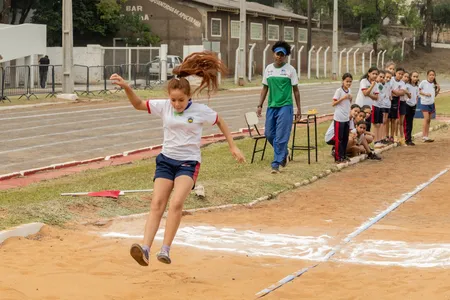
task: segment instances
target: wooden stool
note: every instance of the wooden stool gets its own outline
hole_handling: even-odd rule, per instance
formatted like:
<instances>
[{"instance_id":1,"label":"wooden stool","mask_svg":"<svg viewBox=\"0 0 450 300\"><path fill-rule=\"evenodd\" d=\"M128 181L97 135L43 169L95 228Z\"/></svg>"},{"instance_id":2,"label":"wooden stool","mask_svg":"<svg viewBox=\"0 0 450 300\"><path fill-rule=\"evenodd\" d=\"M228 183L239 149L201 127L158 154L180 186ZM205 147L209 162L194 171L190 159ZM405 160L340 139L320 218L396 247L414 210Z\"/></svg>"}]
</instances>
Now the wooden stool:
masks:
<instances>
[{"instance_id":1,"label":"wooden stool","mask_svg":"<svg viewBox=\"0 0 450 300\"><path fill-rule=\"evenodd\" d=\"M298 150L300 151L304 151L304 150L308 151L308 164L310 164L310 159L311 161L310 154L311 150L315 150L315 154L316 162L318 162L318 158L317 135L317 118L316 114L307 114L307 115L306 119L296 120L295 118L293 122L294 126L293 131L293 136L291 148L291 160L293 160L294 156L294 152ZM307 146L299 145L295 145L295 141L297 124L306 124L307 126ZM314 146L311 146L310 139L310 124L313 123L314 125Z\"/></svg>"}]
</instances>

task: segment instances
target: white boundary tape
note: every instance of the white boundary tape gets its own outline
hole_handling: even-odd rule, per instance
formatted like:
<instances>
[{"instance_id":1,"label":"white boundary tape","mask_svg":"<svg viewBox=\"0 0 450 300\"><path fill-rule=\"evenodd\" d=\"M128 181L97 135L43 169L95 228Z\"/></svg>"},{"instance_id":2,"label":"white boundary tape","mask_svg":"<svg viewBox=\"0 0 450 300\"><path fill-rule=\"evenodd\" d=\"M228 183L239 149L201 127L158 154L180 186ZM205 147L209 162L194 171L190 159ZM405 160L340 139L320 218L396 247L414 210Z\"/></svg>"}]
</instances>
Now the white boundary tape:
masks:
<instances>
[{"instance_id":1,"label":"white boundary tape","mask_svg":"<svg viewBox=\"0 0 450 300\"><path fill-rule=\"evenodd\" d=\"M379 221L402 204L417 194L443 175L448 172L449 168L445 169L430 179L426 182L418 186L412 191L403 195L403 197L398 200L391 205L385 210L373 218L370 219L359 227L345 238L332 250L323 258L321 262L327 262L339 251L347 244L351 242L353 239ZM306 268L304 268L292 274L287 276L276 283L267 288L262 290L255 295L260 298L268 294L305 273L310 270L314 268L320 264L320 262L316 264Z\"/></svg>"}]
</instances>

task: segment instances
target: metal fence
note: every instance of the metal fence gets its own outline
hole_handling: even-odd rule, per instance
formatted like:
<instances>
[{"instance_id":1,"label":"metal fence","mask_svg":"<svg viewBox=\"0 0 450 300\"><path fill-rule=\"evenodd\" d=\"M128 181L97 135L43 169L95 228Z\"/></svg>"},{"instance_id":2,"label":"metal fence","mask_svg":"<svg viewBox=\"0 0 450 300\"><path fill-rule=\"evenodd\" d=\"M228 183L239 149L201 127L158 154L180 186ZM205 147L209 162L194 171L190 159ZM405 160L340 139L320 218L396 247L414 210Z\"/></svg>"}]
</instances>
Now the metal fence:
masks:
<instances>
[{"instance_id":1,"label":"metal fence","mask_svg":"<svg viewBox=\"0 0 450 300\"><path fill-rule=\"evenodd\" d=\"M146 64L129 64L97 66L77 65L73 65L74 85L74 91L79 95L90 95L111 93L120 91L120 88L112 84L110 78L112 74L116 73L123 77L135 89L151 89L156 85L161 84L161 72L152 70L150 63ZM19 96L19 99L23 97L29 99L33 97L37 98L41 95L45 95L45 98L51 97L55 97L57 93L62 92L62 80L63 76L62 65L22 65L20 66L11 66L4 68L0 67L0 101L11 101L9 98Z\"/></svg>"}]
</instances>

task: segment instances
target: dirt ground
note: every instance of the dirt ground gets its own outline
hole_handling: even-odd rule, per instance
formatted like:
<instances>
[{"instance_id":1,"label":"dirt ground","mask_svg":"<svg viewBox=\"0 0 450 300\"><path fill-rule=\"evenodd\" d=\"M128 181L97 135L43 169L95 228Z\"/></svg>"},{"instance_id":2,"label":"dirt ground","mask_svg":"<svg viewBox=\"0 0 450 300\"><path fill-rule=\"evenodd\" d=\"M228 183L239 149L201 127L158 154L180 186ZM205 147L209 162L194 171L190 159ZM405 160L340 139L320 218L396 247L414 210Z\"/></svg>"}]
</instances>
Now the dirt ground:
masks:
<instances>
[{"instance_id":1,"label":"dirt ground","mask_svg":"<svg viewBox=\"0 0 450 300\"><path fill-rule=\"evenodd\" d=\"M90 226L75 226L65 229L46 227L34 237L10 239L0 246L0 299L255 299L256 293L292 273L315 263L350 233L409 192L450 166L450 135L444 131L432 134L437 138L434 144L417 143L417 147L405 147L387 152L381 162L367 161L334 174L313 184L282 195L273 201L262 203L252 208L240 208L185 216L171 252L172 265L162 265L153 257L162 243L158 238L152 249L151 265L147 268L138 266L129 255L129 246L140 239L134 235L142 235L144 218L118 220L101 228ZM349 243L331 259L264 297L263 299L450 299L450 228L448 187L450 183L450 173L446 173L415 196ZM129 234L121 238L101 236L111 232ZM284 254L293 249L299 252L291 256ZM209 232L213 232L220 235L208 236ZM290 240L285 245L281 240Z\"/></svg>"}]
</instances>

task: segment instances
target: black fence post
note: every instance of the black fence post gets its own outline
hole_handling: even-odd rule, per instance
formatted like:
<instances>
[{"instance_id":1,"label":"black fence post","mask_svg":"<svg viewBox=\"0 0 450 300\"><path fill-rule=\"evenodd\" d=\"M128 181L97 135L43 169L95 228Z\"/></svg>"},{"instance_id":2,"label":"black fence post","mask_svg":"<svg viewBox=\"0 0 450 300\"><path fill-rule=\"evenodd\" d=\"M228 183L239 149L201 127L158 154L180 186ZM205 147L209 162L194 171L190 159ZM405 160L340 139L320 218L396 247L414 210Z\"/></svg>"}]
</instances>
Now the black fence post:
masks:
<instances>
[{"instance_id":1,"label":"black fence post","mask_svg":"<svg viewBox=\"0 0 450 300\"><path fill-rule=\"evenodd\" d=\"M112 92L107 89L107 66L103 66L103 75L104 89L98 92L99 95L104 93L105 94L110 93Z\"/></svg>"},{"instance_id":2,"label":"black fence post","mask_svg":"<svg viewBox=\"0 0 450 300\"><path fill-rule=\"evenodd\" d=\"M51 81L52 79L51 87L51 91L47 94L46 98L51 97L49 98L56 97L55 86L55 66L53 65L48 66L51 67Z\"/></svg>"},{"instance_id":3,"label":"black fence post","mask_svg":"<svg viewBox=\"0 0 450 300\"><path fill-rule=\"evenodd\" d=\"M0 67L0 74L1 78L0 85L1 85L0 87L1 89L0 100L3 104L4 100L7 100L11 102L8 98L4 96L4 91L5 85L4 87L5 81L4 79L5 71L3 67Z\"/></svg>"},{"instance_id":4,"label":"black fence post","mask_svg":"<svg viewBox=\"0 0 450 300\"><path fill-rule=\"evenodd\" d=\"M31 87L31 68L28 64L28 66L26 66L27 74L27 78L26 82L27 86L27 98L28 100L32 97L30 96L35 96L36 100L38 98L34 92L32 92Z\"/></svg>"}]
</instances>

